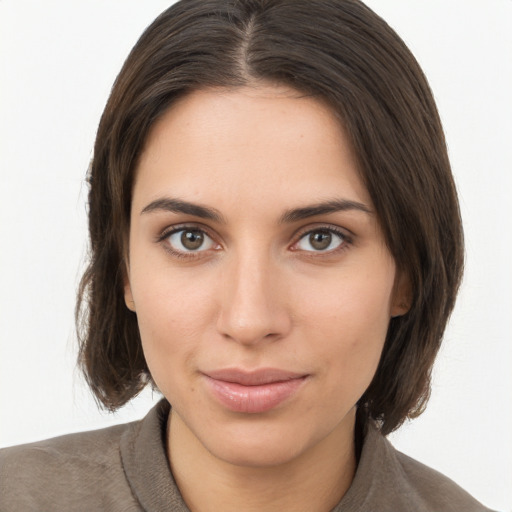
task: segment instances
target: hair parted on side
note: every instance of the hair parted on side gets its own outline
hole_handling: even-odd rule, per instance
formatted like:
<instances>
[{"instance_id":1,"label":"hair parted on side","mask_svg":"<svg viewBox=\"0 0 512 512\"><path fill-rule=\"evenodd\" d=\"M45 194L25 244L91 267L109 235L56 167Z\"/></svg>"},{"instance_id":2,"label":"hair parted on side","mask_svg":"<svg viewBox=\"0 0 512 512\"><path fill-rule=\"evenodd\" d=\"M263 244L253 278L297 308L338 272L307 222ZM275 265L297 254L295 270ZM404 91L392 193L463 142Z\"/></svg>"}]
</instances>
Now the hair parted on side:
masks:
<instances>
[{"instance_id":1,"label":"hair parted on side","mask_svg":"<svg viewBox=\"0 0 512 512\"><path fill-rule=\"evenodd\" d=\"M411 297L409 313L391 320L381 359L374 379L359 401L358 413L361 420L376 419L384 435L396 429L407 418L421 414L429 395L431 369L456 298L463 270L463 237L459 208L441 123L429 86L416 60L396 33L378 16L358 0L180 0L161 14L144 32L126 60L116 80L99 125L89 175L89 206L90 262L80 284L76 309L76 320L80 346L79 360L94 395L106 407L114 411L139 392L151 379L142 350L136 315L125 307L123 290L125 257L129 225L132 190L138 159L152 125L178 98L198 89L210 87L238 87L261 82L286 85L326 102L343 124L355 151L363 182L368 189L387 243L398 268L410 281Z\"/></svg>"}]
</instances>

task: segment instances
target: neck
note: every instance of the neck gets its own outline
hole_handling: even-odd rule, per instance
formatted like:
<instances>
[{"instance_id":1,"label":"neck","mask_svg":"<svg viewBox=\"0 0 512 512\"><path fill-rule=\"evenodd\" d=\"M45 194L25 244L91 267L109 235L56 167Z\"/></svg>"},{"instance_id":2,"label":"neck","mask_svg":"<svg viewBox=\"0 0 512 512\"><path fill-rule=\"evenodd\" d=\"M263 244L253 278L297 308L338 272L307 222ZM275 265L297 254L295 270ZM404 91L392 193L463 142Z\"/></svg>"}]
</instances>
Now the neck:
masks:
<instances>
[{"instance_id":1,"label":"neck","mask_svg":"<svg viewBox=\"0 0 512 512\"><path fill-rule=\"evenodd\" d=\"M214 456L203 446L177 414L171 411L168 423L168 455L173 475L184 500L191 512L227 512L243 510L248 512L329 511L336 506L349 488L355 474L356 460L354 437L355 411L328 436L298 457L283 464L266 467L242 466L229 463Z\"/></svg>"}]
</instances>

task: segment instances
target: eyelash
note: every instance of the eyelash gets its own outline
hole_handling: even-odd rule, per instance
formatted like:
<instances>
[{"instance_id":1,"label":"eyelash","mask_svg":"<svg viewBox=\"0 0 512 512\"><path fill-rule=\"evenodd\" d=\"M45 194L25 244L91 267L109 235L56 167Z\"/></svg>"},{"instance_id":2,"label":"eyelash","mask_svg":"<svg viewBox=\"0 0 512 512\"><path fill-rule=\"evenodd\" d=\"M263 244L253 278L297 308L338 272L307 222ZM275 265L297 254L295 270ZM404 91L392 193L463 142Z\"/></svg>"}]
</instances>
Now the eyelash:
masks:
<instances>
[{"instance_id":1,"label":"eyelash","mask_svg":"<svg viewBox=\"0 0 512 512\"><path fill-rule=\"evenodd\" d=\"M328 251L303 251L305 256L314 258L321 256L330 256L338 254L343 251L347 250L353 243L353 239L350 234L336 226L330 225L319 225L312 228L308 228L304 231L297 234L297 239L293 244L294 247L296 245L302 240L313 233L322 232L326 232L338 236L342 241L339 247ZM297 251L297 249L291 249Z\"/></svg>"},{"instance_id":2,"label":"eyelash","mask_svg":"<svg viewBox=\"0 0 512 512\"><path fill-rule=\"evenodd\" d=\"M319 225L313 228L308 228L307 230L300 232L295 236L296 240L292 245L292 247L296 245L307 236L319 232L327 232L333 234L342 240L340 246L328 251L301 251L308 257L331 256L348 249L353 243L353 238L345 231L336 226L330 225ZM193 251L187 252L174 250L166 240L174 234L188 230L202 233L215 242L214 239L204 227L192 224L186 224L172 227L163 231L156 241L164 245L164 249L174 257L187 260L191 260L201 257L205 251ZM291 251L300 251L292 248Z\"/></svg>"},{"instance_id":3,"label":"eyelash","mask_svg":"<svg viewBox=\"0 0 512 512\"><path fill-rule=\"evenodd\" d=\"M192 224L186 224L184 225L175 226L169 229L164 230L161 235L157 238L157 242L163 244L165 250L174 257L182 259L189 260L201 257L203 251L189 251L191 252L178 251L172 248L170 244L165 241L174 234L185 231L196 231L202 233L212 240L214 239L204 227Z\"/></svg>"}]
</instances>

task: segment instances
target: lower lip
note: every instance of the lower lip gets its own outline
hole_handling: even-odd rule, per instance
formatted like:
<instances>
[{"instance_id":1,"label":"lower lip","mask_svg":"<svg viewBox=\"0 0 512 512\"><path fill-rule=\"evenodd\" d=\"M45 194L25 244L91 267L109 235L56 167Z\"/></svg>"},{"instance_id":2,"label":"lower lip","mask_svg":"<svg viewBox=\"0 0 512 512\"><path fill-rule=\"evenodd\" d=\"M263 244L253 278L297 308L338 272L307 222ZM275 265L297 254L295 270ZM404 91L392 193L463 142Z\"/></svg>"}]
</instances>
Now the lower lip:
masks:
<instances>
[{"instance_id":1,"label":"lower lip","mask_svg":"<svg viewBox=\"0 0 512 512\"><path fill-rule=\"evenodd\" d=\"M262 413L270 410L276 407L295 394L305 381L306 377L297 378L284 381L274 382L262 385L248 386L230 382L214 379L206 376L206 381L210 391L219 402L228 409L235 412L246 413Z\"/></svg>"}]
</instances>

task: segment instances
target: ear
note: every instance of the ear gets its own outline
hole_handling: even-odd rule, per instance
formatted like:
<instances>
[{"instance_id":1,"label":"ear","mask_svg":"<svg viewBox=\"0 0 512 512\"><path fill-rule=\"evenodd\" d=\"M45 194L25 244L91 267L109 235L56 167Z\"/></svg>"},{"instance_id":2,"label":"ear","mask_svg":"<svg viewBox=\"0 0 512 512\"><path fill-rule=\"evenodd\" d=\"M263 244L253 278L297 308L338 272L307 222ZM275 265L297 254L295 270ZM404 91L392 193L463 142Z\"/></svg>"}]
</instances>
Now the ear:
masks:
<instances>
[{"instance_id":1,"label":"ear","mask_svg":"<svg viewBox=\"0 0 512 512\"><path fill-rule=\"evenodd\" d=\"M128 265L125 262L124 267L123 277L124 285L124 297L125 303L128 309L134 312L136 311L131 288Z\"/></svg>"},{"instance_id":2,"label":"ear","mask_svg":"<svg viewBox=\"0 0 512 512\"><path fill-rule=\"evenodd\" d=\"M412 289L409 276L405 272L397 271L393 292L390 315L393 318L405 315L410 310L412 301Z\"/></svg>"}]
</instances>

